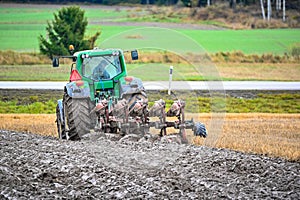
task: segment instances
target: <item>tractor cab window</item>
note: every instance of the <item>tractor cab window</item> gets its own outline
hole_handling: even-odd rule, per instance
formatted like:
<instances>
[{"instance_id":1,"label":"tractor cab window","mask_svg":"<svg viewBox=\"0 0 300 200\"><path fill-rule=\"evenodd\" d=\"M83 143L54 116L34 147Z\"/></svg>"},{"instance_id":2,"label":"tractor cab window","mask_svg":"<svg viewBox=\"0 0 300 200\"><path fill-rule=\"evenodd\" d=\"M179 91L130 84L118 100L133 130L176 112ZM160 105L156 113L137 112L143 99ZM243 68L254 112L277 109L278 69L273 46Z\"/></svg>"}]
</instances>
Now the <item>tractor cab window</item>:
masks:
<instances>
[{"instance_id":1,"label":"tractor cab window","mask_svg":"<svg viewBox=\"0 0 300 200\"><path fill-rule=\"evenodd\" d=\"M82 66L83 74L84 76L94 80L97 81L102 80L106 80L111 79L116 76L122 72L121 67L119 56L110 55L108 56L97 56L87 57L83 58L83 62Z\"/></svg>"}]
</instances>

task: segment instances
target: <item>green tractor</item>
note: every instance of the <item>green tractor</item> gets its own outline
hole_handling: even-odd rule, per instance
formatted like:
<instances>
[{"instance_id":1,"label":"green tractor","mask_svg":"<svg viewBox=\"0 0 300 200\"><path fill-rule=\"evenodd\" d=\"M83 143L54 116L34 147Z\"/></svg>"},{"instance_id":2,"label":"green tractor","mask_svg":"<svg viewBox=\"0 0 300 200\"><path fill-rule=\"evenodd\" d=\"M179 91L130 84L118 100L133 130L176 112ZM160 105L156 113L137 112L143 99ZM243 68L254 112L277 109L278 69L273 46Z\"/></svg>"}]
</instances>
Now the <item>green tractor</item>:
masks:
<instances>
[{"instance_id":1,"label":"green tractor","mask_svg":"<svg viewBox=\"0 0 300 200\"><path fill-rule=\"evenodd\" d=\"M168 112L165 111L165 101L161 100L157 101L156 100L152 108L148 109L148 101L145 89L141 80L137 78L127 76L126 64L123 51L119 49L96 49L77 52L70 56L62 56L53 58L53 67L59 67L59 58L70 58L74 61L71 66L70 78L64 89L63 99L58 100L56 111L56 120L59 139L80 140L83 136L92 131L98 133L118 135L120 138L126 136L134 134L137 138L143 138L153 135L149 133L150 127L154 127L160 130L159 138L168 137L166 133L166 128L171 127L179 130L179 134L176 134L177 140L179 135L181 142L187 142L185 129L193 129L194 135L199 136L206 137L207 133L205 126L201 123L194 123L193 120L185 120L184 115L184 110L185 102L181 100L175 101ZM129 51L132 60L138 60L138 50ZM178 118L174 121L166 121L169 116ZM151 121L151 117L158 117L157 121Z\"/></svg>"}]
</instances>

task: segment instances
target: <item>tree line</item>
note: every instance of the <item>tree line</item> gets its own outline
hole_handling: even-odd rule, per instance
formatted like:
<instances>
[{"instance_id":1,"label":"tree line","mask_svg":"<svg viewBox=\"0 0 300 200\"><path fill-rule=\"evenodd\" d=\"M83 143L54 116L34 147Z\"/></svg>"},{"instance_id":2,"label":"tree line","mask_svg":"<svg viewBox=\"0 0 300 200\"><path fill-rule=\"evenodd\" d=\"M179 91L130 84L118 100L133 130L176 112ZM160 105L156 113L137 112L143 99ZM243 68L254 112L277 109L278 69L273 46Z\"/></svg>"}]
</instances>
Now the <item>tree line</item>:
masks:
<instances>
[{"instance_id":1,"label":"tree line","mask_svg":"<svg viewBox=\"0 0 300 200\"><path fill-rule=\"evenodd\" d=\"M196 7L209 6L214 4L223 3L227 3L233 8L237 5L246 5L261 4L261 2L264 4L270 4L274 7L282 6L284 0L83 0L85 1L79 0L2 0L2 2L6 2L29 3L52 3L56 4L75 3L90 3L106 5L129 4L140 4L145 5L149 4L154 5L174 5L178 3L178 2L182 2L184 6L191 7ZM286 4L286 8L295 9L299 9L300 7L300 1L298 0L289 0L285 2Z\"/></svg>"}]
</instances>

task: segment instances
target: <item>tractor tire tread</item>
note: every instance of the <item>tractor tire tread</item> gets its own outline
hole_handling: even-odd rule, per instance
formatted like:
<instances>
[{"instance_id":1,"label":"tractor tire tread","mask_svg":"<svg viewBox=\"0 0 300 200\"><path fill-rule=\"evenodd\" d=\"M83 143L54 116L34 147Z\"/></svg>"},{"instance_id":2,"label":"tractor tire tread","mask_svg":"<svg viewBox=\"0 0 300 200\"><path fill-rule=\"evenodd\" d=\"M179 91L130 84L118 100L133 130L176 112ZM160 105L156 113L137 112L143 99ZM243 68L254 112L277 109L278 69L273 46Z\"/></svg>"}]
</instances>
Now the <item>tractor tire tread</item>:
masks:
<instances>
[{"instance_id":1,"label":"tractor tire tread","mask_svg":"<svg viewBox=\"0 0 300 200\"><path fill-rule=\"evenodd\" d=\"M67 112L68 122L68 128L69 126L68 135L70 140L78 140L84 135L89 132L92 127L92 120L90 114L91 107L90 100L89 98L84 98L76 99L72 98L67 95L65 95L65 104Z\"/></svg>"}]
</instances>

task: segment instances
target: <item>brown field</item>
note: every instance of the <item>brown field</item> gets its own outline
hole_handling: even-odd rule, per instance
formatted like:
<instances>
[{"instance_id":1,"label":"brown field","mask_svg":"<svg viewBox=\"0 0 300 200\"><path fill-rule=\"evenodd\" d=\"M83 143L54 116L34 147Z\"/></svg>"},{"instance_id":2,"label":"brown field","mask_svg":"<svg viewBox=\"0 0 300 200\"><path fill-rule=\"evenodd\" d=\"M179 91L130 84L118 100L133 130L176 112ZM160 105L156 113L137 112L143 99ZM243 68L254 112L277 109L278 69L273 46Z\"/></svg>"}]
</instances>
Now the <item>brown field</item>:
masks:
<instances>
[{"instance_id":1,"label":"brown field","mask_svg":"<svg viewBox=\"0 0 300 200\"><path fill-rule=\"evenodd\" d=\"M292 81L300 81L300 64L294 63L237 63L216 63L217 68L219 73L222 78L226 79L253 80L270 80L287 81L285 80Z\"/></svg>"},{"instance_id":2,"label":"brown field","mask_svg":"<svg viewBox=\"0 0 300 200\"><path fill-rule=\"evenodd\" d=\"M300 114L268 114L257 113L253 114L226 114L224 119L221 114L220 117L214 117L210 114L206 114L196 115L188 114L187 117L193 117L204 123L208 128L209 137L207 139L197 138L190 136L190 140L195 144L200 145L212 145L221 148L226 148L251 153L261 154L274 157L281 157L289 160L300 161ZM40 114L36 115L32 114L0 114L0 121L1 119L0 129L12 130L25 132L29 132L51 136L56 136L55 114ZM210 132L212 120L214 120L223 125L219 135L215 135L211 132ZM218 138L217 143L213 142Z\"/></svg>"}]
</instances>

